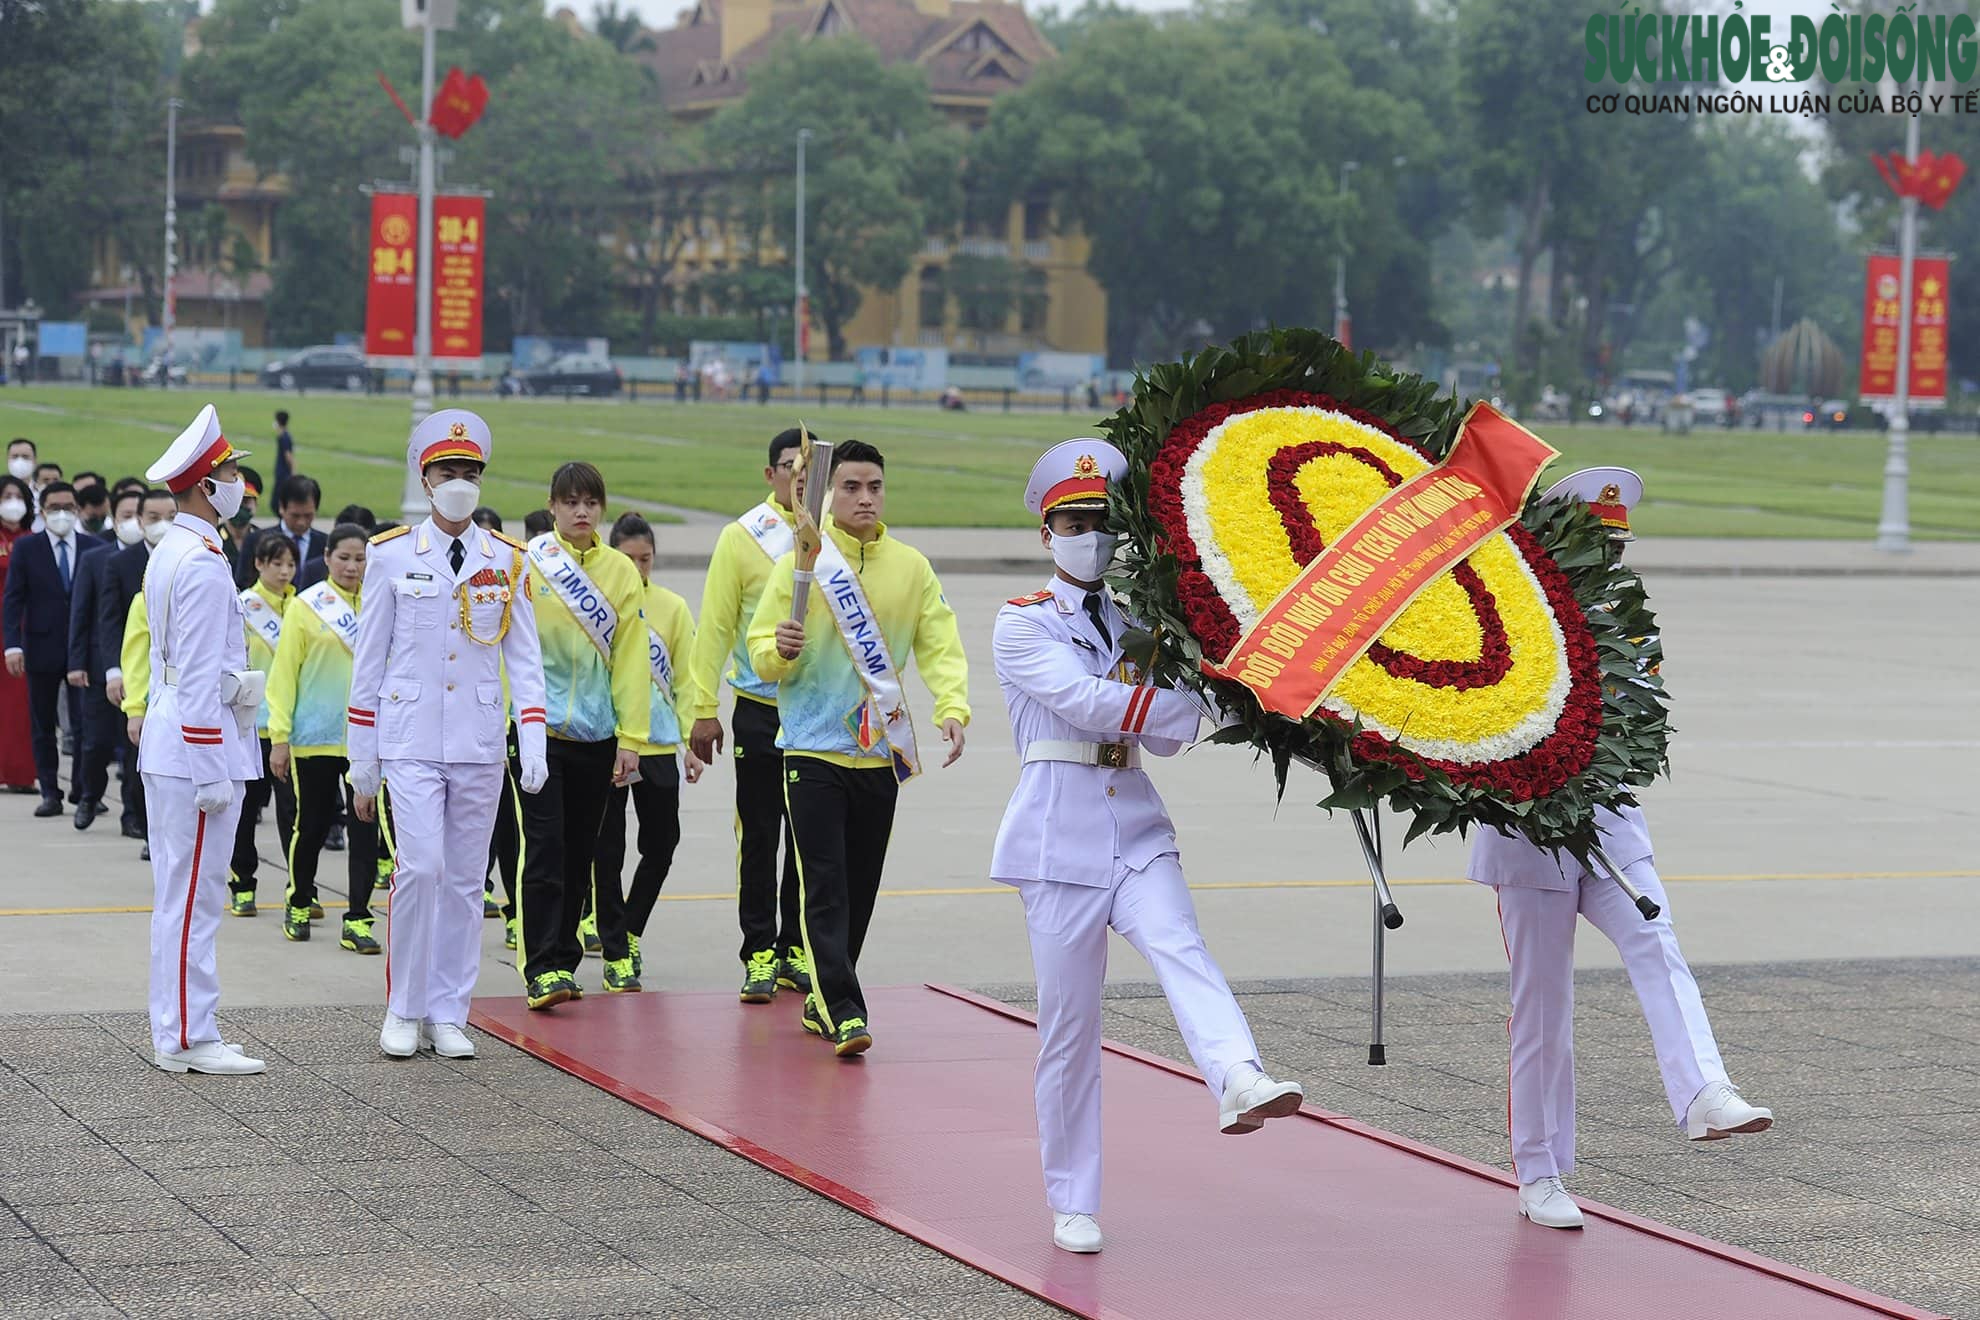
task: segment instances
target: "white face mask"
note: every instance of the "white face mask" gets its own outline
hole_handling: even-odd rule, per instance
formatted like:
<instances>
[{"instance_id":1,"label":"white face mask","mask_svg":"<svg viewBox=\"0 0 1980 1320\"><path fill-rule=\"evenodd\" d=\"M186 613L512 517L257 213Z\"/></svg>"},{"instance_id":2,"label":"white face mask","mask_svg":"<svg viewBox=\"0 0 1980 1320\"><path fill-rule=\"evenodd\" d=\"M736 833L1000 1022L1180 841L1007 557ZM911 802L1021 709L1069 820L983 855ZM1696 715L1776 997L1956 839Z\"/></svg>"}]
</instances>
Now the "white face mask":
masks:
<instances>
[{"instance_id":1,"label":"white face mask","mask_svg":"<svg viewBox=\"0 0 1980 1320\"><path fill-rule=\"evenodd\" d=\"M17 523L23 520L27 513L27 505L18 498L11 498L4 500L0 500L0 519Z\"/></svg>"},{"instance_id":2,"label":"white face mask","mask_svg":"<svg viewBox=\"0 0 1980 1320\"><path fill-rule=\"evenodd\" d=\"M117 521L115 530L118 542L124 546L133 545L143 539L143 529L136 518L127 518Z\"/></svg>"},{"instance_id":3,"label":"white face mask","mask_svg":"<svg viewBox=\"0 0 1980 1320\"><path fill-rule=\"evenodd\" d=\"M30 479L34 470L34 462L32 458L26 457L13 457L8 460L8 470L11 475L18 479L25 481Z\"/></svg>"},{"instance_id":4,"label":"white face mask","mask_svg":"<svg viewBox=\"0 0 1980 1320\"><path fill-rule=\"evenodd\" d=\"M1075 536L1052 535L1051 546L1054 562L1065 574L1081 582L1099 581L1113 557L1118 538L1110 533L1095 531Z\"/></svg>"},{"instance_id":5,"label":"white face mask","mask_svg":"<svg viewBox=\"0 0 1980 1320\"><path fill-rule=\"evenodd\" d=\"M230 482L219 482L211 478L206 479L211 488L209 499L220 519L224 521L232 518L246 498L245 480L238 477Z\"/></svg>"},{"instance_id":6,"label":"white face mask","mask_svg":"<svg viewBox=\"0 0 1980 1320\"><path fill-rule=\"evenodd\" d=\"M172 524L171 520L161 520L153 523L143 524L142 535L146 543L154 547L163 539Z\"/></svg>"},{"instance_id":7,"label":"white face mask","mask_svg":"<svg viewBox=\"0 0 1980 1320\"><path fill-rule=\"evenodd\" d=\"M436 512L449 521L466 521L479 505L480 488L476 483L463 478L455 478L428 489L429 497Z\"/></svg>"},{"instance_id":8,"label":"white face mask","mask_svg":"<svg viewBox=\"0 0 1980 1320\"><path fill-rule=\"evenodd\" d=\"M65 509L46 513L45 522L48 531L58 538L65 538L74 531L77 523L77 515L73 512Z\"/></svg>"}]
</instances>

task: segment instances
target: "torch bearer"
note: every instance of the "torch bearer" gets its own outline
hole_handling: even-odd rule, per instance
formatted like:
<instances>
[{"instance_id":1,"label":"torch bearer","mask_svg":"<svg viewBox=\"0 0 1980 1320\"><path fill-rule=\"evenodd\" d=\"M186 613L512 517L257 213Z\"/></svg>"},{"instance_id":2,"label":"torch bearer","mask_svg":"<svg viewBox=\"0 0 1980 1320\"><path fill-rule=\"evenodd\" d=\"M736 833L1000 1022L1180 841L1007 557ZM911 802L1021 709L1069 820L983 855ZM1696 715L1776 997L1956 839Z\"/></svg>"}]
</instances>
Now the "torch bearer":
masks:
<instances>
[{"instance_id":1,"label":"torch bearer","mask_svg":"<svg viewBox=\"0 0 1980 1320\"><path fill-rule=\"evenodd\" d=\"M822 547L822 523L825 516L825 501L831 485L833 442L818 441L800 420L801 443L793 474L793 505L795 516L795 560L791 620L802 624L806 612L815 564Z\"/></svg>"}]
</instances>

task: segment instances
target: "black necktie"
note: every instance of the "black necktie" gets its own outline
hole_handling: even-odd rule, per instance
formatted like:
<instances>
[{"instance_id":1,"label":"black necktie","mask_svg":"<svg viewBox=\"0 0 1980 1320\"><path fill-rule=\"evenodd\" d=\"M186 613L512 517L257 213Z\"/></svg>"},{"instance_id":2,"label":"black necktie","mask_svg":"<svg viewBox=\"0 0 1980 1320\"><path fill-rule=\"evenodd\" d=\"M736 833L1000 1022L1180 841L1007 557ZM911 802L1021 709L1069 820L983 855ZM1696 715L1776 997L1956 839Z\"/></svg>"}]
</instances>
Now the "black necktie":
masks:
<instances>
[{"instance_id":1,"label":"black necktie","mask_svg":"<svg viewBox=\"0 0 1980 1320\"><path fill-rule=\"evenodd\" d=\"M1101 594L1097 592L1089 592L1084 599L1085 611L1095 626L1105 645L1111 647L1112 643L1110 631L1106 623L1101 602Z\"/></svg>"},{"instance_id":2,"label":"black necktie","mask_svg":"<svg viewBox=\"0 0 1980 1320\"><path fill-rule=\"evenodd\" d=\"M458 576L464 560L464 550L463 543L459 538L455 538L452 542L449 553L449 559L453 572Z\"/></svg>"}]
</instances>

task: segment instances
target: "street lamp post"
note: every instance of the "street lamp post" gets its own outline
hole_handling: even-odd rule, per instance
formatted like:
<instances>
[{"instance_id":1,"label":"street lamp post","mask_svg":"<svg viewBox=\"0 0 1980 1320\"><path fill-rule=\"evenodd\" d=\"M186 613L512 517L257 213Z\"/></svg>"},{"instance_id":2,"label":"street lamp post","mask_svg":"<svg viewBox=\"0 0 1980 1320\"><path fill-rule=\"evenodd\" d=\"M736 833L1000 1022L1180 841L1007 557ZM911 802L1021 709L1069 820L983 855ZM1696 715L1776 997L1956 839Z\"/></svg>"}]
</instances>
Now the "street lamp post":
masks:
<instances>
[{"instance_id":1,"label":"street lamp post","mask_svg":"<svg viewBox=\"0 0 1980 1320\"><path fill-rule=\"evenodd\" d=\"M432 352L435 162L435 130L431 123L434 93L436 30L454 27L457 0L402 0L402 16L406 26L420 28L422 36L420 113L416 127L418 142L418 225L416 279L416 314L411 413L411 425L416 427L432 413L434 396ZM408 520L424 516L429 505L418 473L407 470L401 509Z\"/></svg>"},{"instance_id":2,"label":"street lamp post","mask_svg":"<svg viewBox=\"0 0 1980 1320\"><path fill-rule=\"evenodd\" d=\"M801 398L803 390L808 334L808 293L805 274L806 211L806 146L813 133L808 129L799 129L796 135L797 158L796 173L794 264L795 280L794 339L794 398Z\"/></svg>"},{"instance_id":3,"label":"street lamp post","mask_svg":"<svg viewBox=\"0 0 1980 1320\"><path fill-rule=\"evenodd\" d=\"M1877 531L1876 548L1887 553L1909 553L1911 549L1908 518L1909 357L1913 299L1913 267L1916 243L1917 197L1907 194L1901 201L1900 240L1900 296L1895 393L1889 425L1882 510ZM1907 166L1917 162L1919 135L1918 115L1907 116L1905 154Z\"/></svg>"},{"instance_id":4,"label":"street lamp post","mask_svg":"<svg viewBox=\"0 0 1980 1320\"><path fill-rule=\"evenodd\" d=\"M1334 309L1333 335L1344 347L1349 346L1351 338L1345 290L1345 237L1342 246L1337 252L1335 266ZM1358 162L1350 160L1342 162L1340 190L1344 197L1348 194L1350 175L1360 167Z\"/></svg>"},{"instance_id":5,"label":"street lamp post","mask_svg":"<svg viewBox=\"0 0 1980 1320\"><path fill-rule=\"evenodd\" d=\"M163 366L160 385L169 385L169 372L173 357L173 343L176 315L174 280L177 266L176 203L176 128L178 112L183 103L179 97L168 98L168 140L165 209L165 243L162 298Z\"/></svg>"}]
</instances>

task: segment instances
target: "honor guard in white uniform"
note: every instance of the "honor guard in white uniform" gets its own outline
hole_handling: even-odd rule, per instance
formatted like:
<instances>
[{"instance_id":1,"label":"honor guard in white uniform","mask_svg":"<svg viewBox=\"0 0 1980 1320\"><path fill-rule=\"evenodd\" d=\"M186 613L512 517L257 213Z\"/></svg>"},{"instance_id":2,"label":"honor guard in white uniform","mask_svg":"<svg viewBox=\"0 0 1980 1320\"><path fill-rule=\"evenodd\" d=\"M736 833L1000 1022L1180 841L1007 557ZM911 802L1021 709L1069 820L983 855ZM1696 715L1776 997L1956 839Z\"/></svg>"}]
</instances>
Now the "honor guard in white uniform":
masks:
<instances>
[{"instance_id":1,"label":"honor guard in white uniform","mask_svg":"<svg viewBox=\"0 0 1980 1320\"><path fill-rule=\"evenodd\" d=\"M1040 1051L1034 1080L1045 1185L1058 1247L1074 1252L1100 1251L1102 998L1110 926L1147 959L1157 975L1194 1062L1219 1104L1219 1130L1238 1135L1298 1110L1301 1087L1266 1076L1242 1011L1203 941L1181 867L1174 827L1142 764L1143 754L1172 755L1196 738L1202 713L1191 697L1143 683L1120 645L1130 625L1101 581L1118 539L1105 532L1107 481L1126 467L1122 453L1101 439L1076 439L1050 449L1034 467L1025 496L1058 571L1043 589L1003 606L993 627L995 664L1022 767L996 840L990 876L1016 886L1022 895L1038 984Z\"/></svg>"},{"instance_id":2,"label":"honor guard in white uniform","mask_svg":"<svg viewBox=\"0 0 1980 1320\"><path fill-rule=\"evenodd\" d=\"M1748 1104L1730 1083L1694 977L1679 948L1643 813L1634 806L1598 810L1600 847L1633 884L1663 910L1647 922L1619 884L1560 852L1542 850L1522 837L1482 828L1475 837L1467 871L1471 879L1494 887L1510 968L1510 1132L1521 1214L1534 1223L1557 1228L1580 1228L1584 1217L1561 1183L1574 1169L1573 956L1577 916L1585 916L1615 944L1645 1013L1673 1116L1689 1140L1714 1140L1771 1126L1771 1111ZM1644 483L1636 473L1622 468L1591 468L1571 474L1544 491L1542 500L1579 499L1608 527L1613 555L1633 540L1628 515L1641 497Z\"/></svg>"},{"instance_id":3,"label":"honor guard in white uniform","mask_svg":"<svg viewBox=\"0 0 1980 1320\"><path fill-rule=\"evenodd\" d=\"M524 545L471 523L492 446L487 425L472 412L450 408L434 413L412 431L407 461L428 495L433 514L415 526L396 528L373 539L367 560L348 714L350 776L360 817L373 818L381 778L388 783L398 853L385 941L388 1003L379 1045L388 1057L409 1057L423 1047L449 1058L471 1058L476 1049L464 1030L480 957L484 875L504 778L507 717L503 689L505 671L516 719L522 790L535 794L546 779L544 681L535 620L526 586Z\"/></svg>"},{"instance_id":4,"label":"honor guard in white uniform","mask_svg":"<svg viewBox=\"0 0 1980 1320\"><path fill-rule=\"evenodd\" d=\"M228 864L243 797L242 784L262 776L255 722L265 676L248 668L243 612L217 530L238 509L244 494L235 452L223 436L214 406L207 405L145 475L175 494L176 518L150 555L143 582L144 608L150 624L150 690L139 740L138 764L145 784L154 897L151 937L149 1007L156 1066L171 1072L262 1073L266 1065L222 1041L216 1017L219 992L214 939L226 907Z\"/></svg>"}]
</instances>

